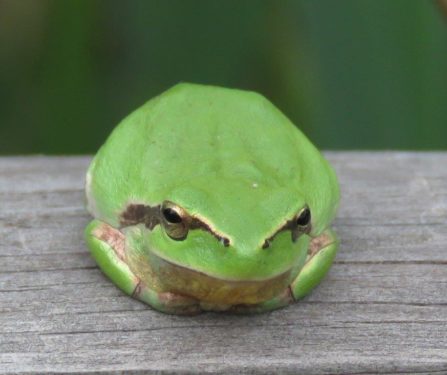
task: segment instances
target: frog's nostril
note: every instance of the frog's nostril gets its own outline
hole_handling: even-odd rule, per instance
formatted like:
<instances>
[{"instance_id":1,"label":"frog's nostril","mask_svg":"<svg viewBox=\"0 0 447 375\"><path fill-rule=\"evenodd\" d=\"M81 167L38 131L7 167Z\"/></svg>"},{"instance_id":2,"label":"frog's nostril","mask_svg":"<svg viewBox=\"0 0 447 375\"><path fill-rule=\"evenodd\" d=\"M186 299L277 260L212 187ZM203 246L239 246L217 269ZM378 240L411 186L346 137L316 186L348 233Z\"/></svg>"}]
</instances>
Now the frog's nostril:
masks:
<instances>
[{"instance_id":1,"label":"frog's nostril","mask_svg":"<svg viewBox=\"0 0 447 375\"><path fill-rule=\"evenodd\" d=\"M223 236L220 240L222 244L226 247L228 247L230 243L229 239L224 237Z\"/></svg>"}]
</instances>

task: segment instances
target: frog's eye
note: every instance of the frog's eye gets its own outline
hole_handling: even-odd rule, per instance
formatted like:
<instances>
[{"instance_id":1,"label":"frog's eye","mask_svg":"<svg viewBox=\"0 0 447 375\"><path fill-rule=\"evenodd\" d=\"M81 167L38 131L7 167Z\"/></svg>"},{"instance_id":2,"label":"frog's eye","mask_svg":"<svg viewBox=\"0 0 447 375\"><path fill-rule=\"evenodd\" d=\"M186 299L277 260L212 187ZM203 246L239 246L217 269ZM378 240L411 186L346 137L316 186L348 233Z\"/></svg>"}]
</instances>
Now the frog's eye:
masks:
<instances>
[{"instance_id":1,"label":"frog's eye","mask_svg":"<svg viewBox=\"0 0 447 375\"><path fill-rule=\"evenodd\" d=\"M182 208L169 201L165 201L161 207L161 221L166 232L172 239L178 240L182 240L186 238L188 231L189 216L186 213Z\"/></svg>"},{"instance_id":2,"label":"frog's eye","mask_svg":"<svg viewBox=\"0 0 447 375\"><path fill-rule=\"evenodd\" d=\"M304 232L308 231L310 227L311 215L310 208L306 207L299 213L296 219L296 223L299 229Z\"/></svg>"}]
</instances>

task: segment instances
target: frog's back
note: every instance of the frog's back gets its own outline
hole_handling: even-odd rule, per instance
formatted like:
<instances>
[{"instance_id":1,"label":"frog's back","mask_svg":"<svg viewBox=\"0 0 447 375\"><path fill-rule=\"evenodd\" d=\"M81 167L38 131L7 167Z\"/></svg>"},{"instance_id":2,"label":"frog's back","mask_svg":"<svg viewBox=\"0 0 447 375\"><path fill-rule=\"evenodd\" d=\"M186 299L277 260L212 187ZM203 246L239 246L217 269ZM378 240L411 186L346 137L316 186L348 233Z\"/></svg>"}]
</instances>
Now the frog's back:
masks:
<instances>
[{"instance_id":1,"label":"frog's back","mask_svg":"<svg viewBox=\"0 0 447 375\"><path fill-rule=\"evenodd\" d=\"M182 188L200 190L205 194L222 191L222 185L234 181L236 185L246 180L250 187L254 184L264 187L253 194L252 190L241 191L241 187L234 185L241 197L246 193L248 199L258 200L269 197L273 190L286 186L305 191L303 187L315 185L314 196L322 196L319 186L323 189L335 178L329 166L310 142L278 109L261 95L251 92L217 87L188 84L179 84L139 108L122 121L99 151L90 168L87 180L87 197L97 197L95 201L89 198L89 208L93 215L114 225L118 225L118 215L130 201L154 205L160 204L171 193Z\"/></svg>"}]
</instances>

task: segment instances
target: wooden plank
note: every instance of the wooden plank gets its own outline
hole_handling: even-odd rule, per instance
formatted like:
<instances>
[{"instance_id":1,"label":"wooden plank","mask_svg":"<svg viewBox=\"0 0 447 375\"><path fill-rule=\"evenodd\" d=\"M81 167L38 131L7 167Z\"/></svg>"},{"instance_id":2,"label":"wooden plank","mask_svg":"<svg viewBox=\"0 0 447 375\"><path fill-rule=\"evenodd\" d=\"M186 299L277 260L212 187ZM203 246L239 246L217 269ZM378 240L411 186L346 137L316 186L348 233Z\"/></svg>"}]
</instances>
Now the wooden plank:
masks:
<instances>
[{"instance_id":1,"label":"wooden plank","mask_svg":"<svg viewBox=\"0 0 447 375\"><path fill-rule=\"evenodd\" d=\"M158 313L123 294L101 274L87 251L83 238L83 229L90 219L83 206L83 180L90 157L12 157L0 159L0 373L97 372L125 373L172 372L325 374L330 373L371 374L418 373L447 373L447 153L361 152L328 152L327 156L336 168L342 188L342 202L335 226L343 242L334 266L326 280L308 297L295 305L267 314L247 316L208 313L193 317L170 316Z\"/></svg>"}]
</instances>

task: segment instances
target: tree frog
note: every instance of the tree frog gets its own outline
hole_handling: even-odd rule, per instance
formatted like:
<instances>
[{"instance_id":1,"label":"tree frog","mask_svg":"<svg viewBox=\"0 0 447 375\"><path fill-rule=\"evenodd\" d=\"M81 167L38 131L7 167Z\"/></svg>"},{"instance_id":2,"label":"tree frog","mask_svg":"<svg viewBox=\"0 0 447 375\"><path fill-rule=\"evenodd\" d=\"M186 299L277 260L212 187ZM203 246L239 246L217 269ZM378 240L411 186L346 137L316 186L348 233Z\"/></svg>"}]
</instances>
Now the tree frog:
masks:
<instances>
[{"instance_id":1,"label":"tree frog","mask_svg":"<svg viewBox=\"0 0 447 375\"><path fill-rule=\"evenodd\" d=\"M227 311L237 313L257 313L283 307L305 296L322 280L332 263L338 247L338 239L330 228L339 200L339 190L336 176L330 165L299 129L266 98L254 92L204 85L181 83L154 98L132 113L117 126L91 162L86 177L87 208L94 218L86 229L86 241L99 267L124 292L162 312L176 314L193 314L205 311Z\"/></svg>"}]
</instances>

